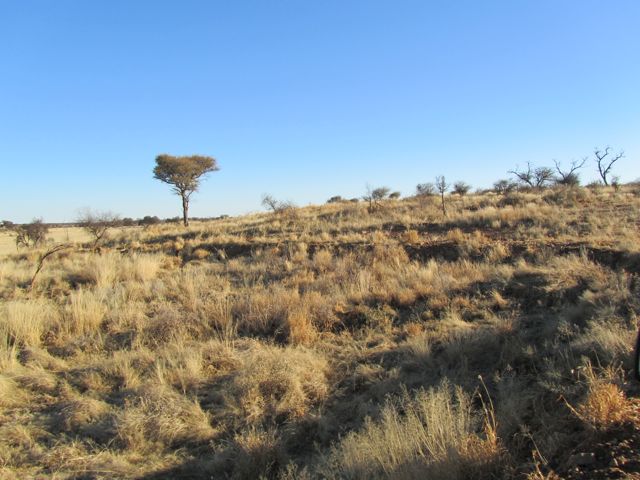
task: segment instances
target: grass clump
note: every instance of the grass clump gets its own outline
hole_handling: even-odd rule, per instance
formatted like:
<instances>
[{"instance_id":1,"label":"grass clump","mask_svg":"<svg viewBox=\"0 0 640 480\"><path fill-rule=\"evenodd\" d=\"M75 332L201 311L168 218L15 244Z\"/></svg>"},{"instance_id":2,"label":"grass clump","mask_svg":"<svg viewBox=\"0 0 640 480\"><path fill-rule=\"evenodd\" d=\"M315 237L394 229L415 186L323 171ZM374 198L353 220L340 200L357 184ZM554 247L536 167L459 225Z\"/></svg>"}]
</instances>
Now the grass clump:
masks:
<instances>
[{"instance_id":1,"label":"grass clump","mask_svg":"<svg viewBox=\"0 0 640 480\"><path fill-rule=\"evenodd\" d=\"M200 407L197 402L191 400L176 392L167 386L154 384L141 386L127 399L124 409L117 417L115 422L118 439L128 448L141 452L169 448L173 446L180 445L205 442L214 436L216 430L211 426L209 417Z\"/></svg>"},{"instance_id":2,"label":"grass clump","mask_svg":"<svg viewBox=\"0 0 640 480\"><path fill-rule=\"evenodd\" d=\"M494 426L472 407L471 397L459 388L454 388L446 382L435 388L420 391L411 397L407 392L398 400L389 402L383 407L378 420L367 419L363 428L359 431L350 433L334 447L323 468L322 475L328 478L368 479L396 478L401 479L430 478L439 479L486 478L499 470L503 459L503 451L497 440Z\"/></svg>"}]
</instances>

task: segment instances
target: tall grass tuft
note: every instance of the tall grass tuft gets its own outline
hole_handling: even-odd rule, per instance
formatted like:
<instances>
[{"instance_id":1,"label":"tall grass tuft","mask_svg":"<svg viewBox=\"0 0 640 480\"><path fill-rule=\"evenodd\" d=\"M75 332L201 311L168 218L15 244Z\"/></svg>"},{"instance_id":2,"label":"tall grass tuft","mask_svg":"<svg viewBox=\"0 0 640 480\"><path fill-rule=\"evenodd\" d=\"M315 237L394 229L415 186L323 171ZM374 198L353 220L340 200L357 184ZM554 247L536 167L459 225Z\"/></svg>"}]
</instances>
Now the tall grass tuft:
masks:
<instances>
[{"instance_id":1,"label":"tall grass tuft","mask_svg":"<svg viewBox=\"0 0 640 480\"><path fill-rule=\"evenodd\" d=\"M22 344L34 346L40 345L43 334L53 325L57 322L58 316L58 311L56 305L44 300L32 300L28 301L20 300L6 302L1 308L0 306L0 340L2 344L1 348L6 352L9 345Z\"/></svg>"},{"instance_id":2,"label":"tall grass tuft","mask_svg":"<svg viewBox=\"0 0 640 480\"><path fill-rule=\"evenodd\" d=\"M350 433L334 447L321 468L321 474L327 478L368 479L415 479L419 478L440 479L487 478L499 469L502 459L502 451L493 427L485 420L482 434L482 416L471 407L471 396L445 382L438 387L416 393L412 398L407 392L397 402L389 401L382 410L379 421L368 419L360 431Z\"/></svg>"}]
</instances>

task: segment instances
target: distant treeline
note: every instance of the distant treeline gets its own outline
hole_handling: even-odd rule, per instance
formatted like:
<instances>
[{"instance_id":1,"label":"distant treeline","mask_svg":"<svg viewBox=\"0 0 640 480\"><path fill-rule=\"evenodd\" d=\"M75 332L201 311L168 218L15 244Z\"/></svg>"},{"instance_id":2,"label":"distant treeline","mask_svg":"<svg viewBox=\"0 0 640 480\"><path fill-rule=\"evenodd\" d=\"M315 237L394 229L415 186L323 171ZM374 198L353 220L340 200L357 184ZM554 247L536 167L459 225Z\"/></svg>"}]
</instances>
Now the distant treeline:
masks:
<instances>
[{"instance_id":1,"label":"distant treeline","mask_svg":"<svg viewBox=\"0 0 640 480\"><path fill-rule=\"evenodd\" d=\"M144 216L143 218L135 219L127 217L119 219L113 222L111 226L120 227L142 226L142 227L159 224L177 224L182 222L182 218L177 216L163 219L156 216ZM64 222L60 223L42 222L42 224L48 228L56 228L83 227L84 223L76 221L74 222ZM0 228L11 229L15 227L28 225L34 222L21 224L12 222L8 220L2 220L0 223ZM228 214L212 217L192 217L192 220L199 221L206 221L219 220L229 218Z\"/></svg>"}]
</instances>

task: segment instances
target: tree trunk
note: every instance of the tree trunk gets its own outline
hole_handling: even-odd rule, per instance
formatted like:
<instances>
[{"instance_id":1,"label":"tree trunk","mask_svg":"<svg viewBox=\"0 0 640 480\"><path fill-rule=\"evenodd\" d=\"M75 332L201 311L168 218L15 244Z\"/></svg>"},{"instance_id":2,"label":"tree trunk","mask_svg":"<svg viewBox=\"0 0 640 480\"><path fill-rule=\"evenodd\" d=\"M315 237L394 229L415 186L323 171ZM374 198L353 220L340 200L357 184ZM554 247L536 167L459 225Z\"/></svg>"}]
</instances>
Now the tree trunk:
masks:
<instances>
[{"instance_id":1,"label":"tree trunk","mask_svg":"<svg viewBox=\"0 0 640 480\"><path fill-rule=\"evenodd\" d=\"M446 217L446 209L445 204L444 193L441 193L441 200L443 216Z\"/></svg>"},{"instance_id":2,"label":"tree trunk","mask_svg":"<svg viewBox=\"0 0 640 480\"><path fill-rule=\"evenodd\" d=\"M180 196L182 197L183 217L183 223L185 227L189 226L188 214L189 204L189 198L184 193Z\"/></svg>"}]
</instances>

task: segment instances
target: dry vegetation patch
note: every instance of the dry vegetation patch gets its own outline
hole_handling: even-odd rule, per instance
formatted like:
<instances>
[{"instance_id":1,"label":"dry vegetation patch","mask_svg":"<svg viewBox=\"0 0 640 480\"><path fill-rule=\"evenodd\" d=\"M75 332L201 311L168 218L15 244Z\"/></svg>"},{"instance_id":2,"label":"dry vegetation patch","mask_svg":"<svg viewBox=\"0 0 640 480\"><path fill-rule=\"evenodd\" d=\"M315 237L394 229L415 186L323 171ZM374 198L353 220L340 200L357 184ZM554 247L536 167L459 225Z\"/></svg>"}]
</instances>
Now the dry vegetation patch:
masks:
<instances>
[{"instance_id":1,"label":"dry vegetation patch","mask_svg":"<svg viewBox=\"0 0 640 480\"><path fill-rule=\"evenodd\" d=\"M49 258L31 292L26 287L41 251L24 250L5 255L0 262L0 474L17 478L170 478L184 476L225 478L548 478L567 469L569 454L616 432L618 444L606 447L615 452L637 432L637 389L630 384L631 356L640 308L638 211L640 199L628 191L553 190L502 195L485 194L447 197L447 217L429 197L384 202L370 213L366 204L347 202L301 208L283 215L260 214L208 222L194 222L188 229L167 225L115 231L99 252L74 248Z\"/></svg>"}]
</instances>

